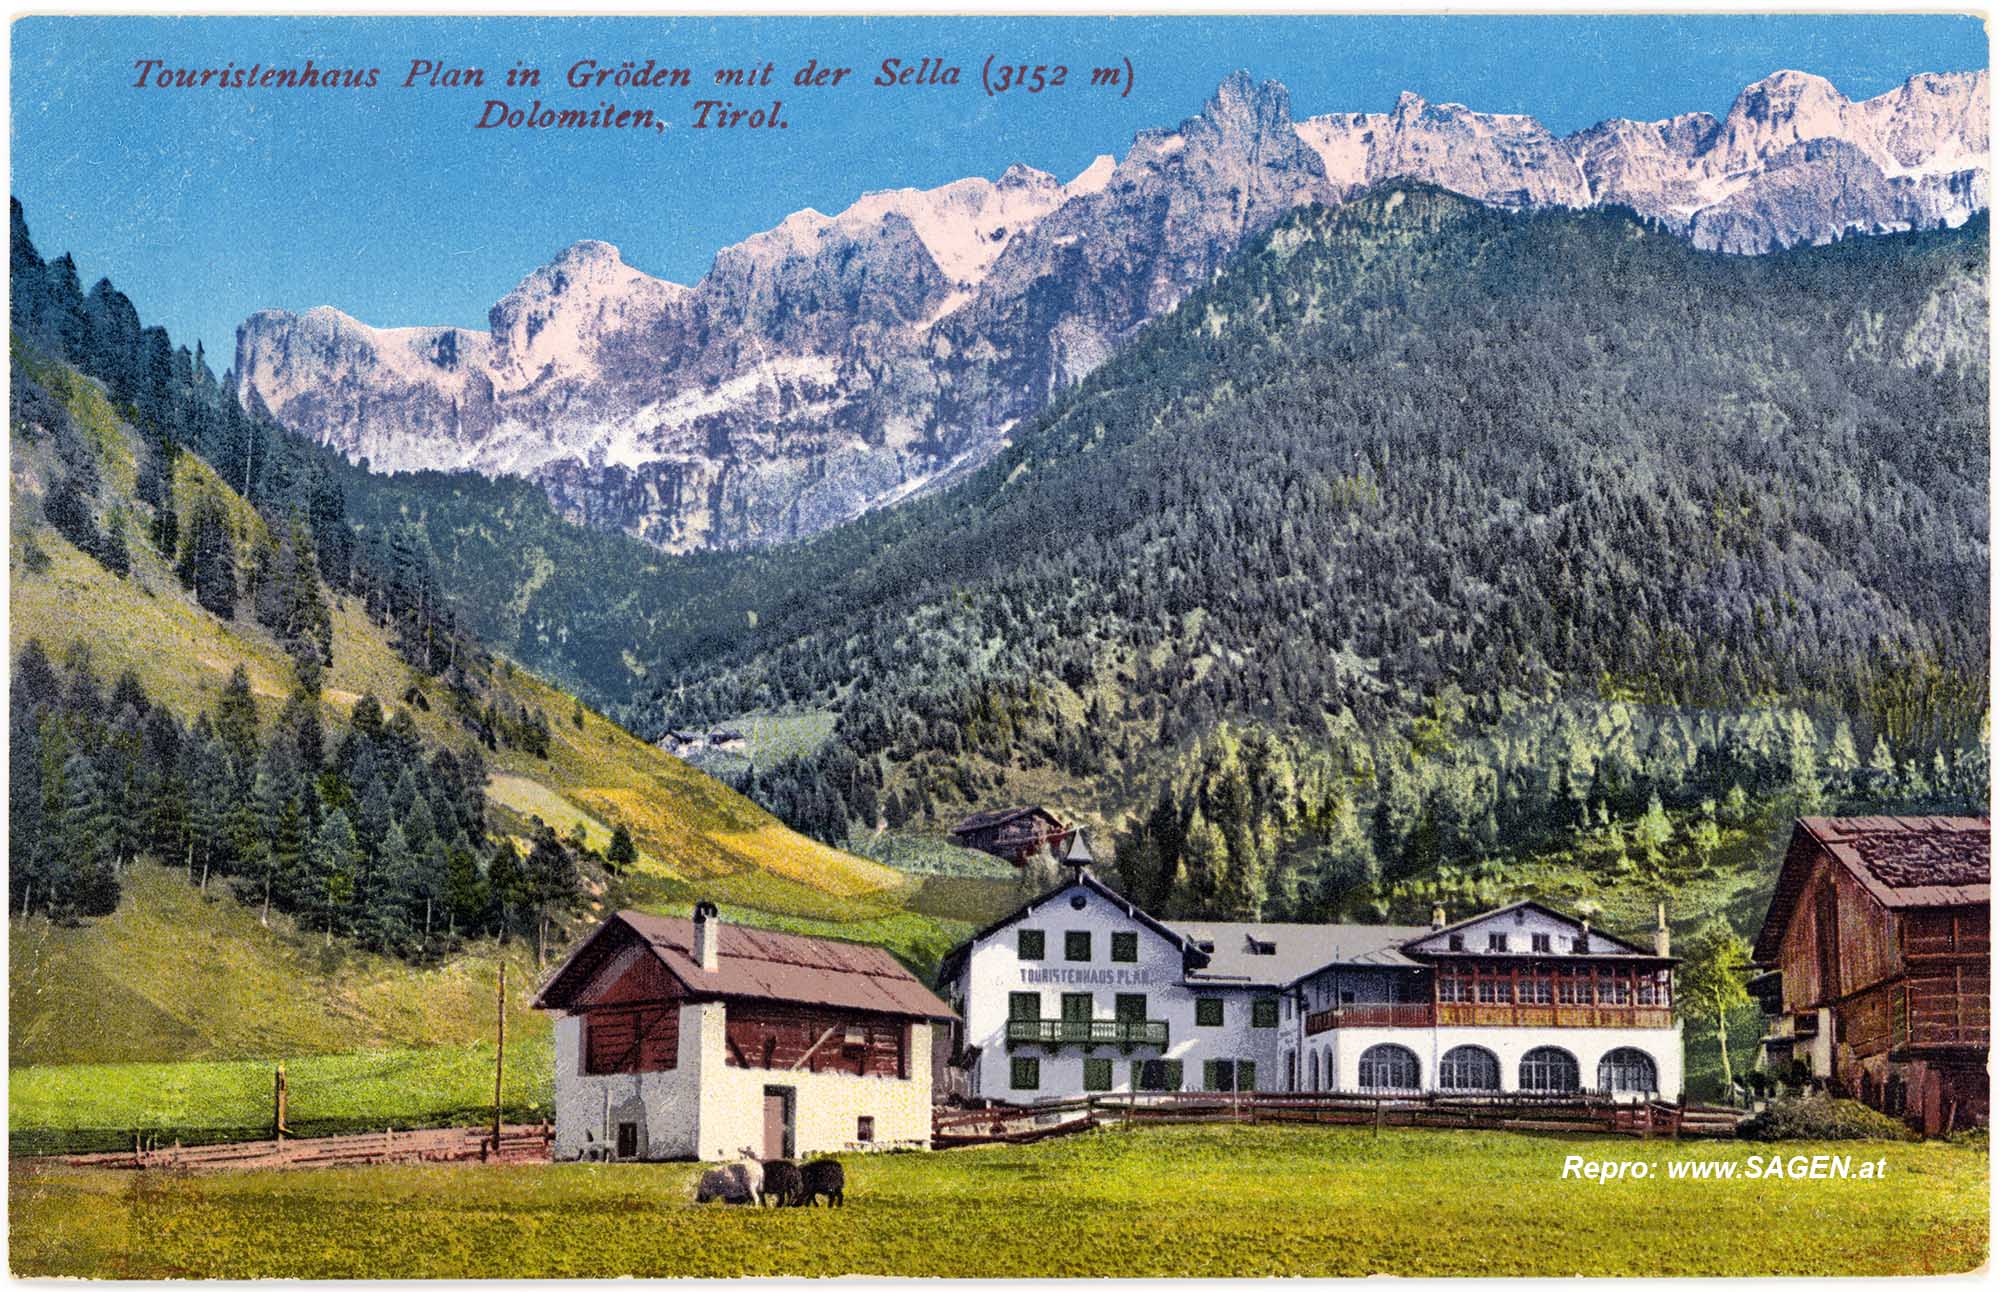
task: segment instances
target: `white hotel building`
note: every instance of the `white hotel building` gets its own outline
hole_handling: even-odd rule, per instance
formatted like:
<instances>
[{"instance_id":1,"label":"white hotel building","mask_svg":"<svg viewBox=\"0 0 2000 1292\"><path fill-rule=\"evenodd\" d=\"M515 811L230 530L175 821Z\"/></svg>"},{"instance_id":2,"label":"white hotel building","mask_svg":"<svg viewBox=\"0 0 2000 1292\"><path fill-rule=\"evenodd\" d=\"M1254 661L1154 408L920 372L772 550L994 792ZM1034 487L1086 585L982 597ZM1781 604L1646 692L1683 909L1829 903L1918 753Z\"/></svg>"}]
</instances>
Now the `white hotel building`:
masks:
<instances>
[{"instance_id":1,"label":"white hotel building","mask_svg":"<svg viewBox=\"0 0 2000 1292\"><path fill-rule=\"evenodd\" d=\"M1672 967L1664 927L1644 950L1534 902L1520 902L1450 925L1438 914L1429 927L1160 921L1096 879L1084 864L1069 879L952 950L940 966L940 990L961 1019L952 1026L949 1063L964 1069L972 1098L1026 1104L1099 1092L1190 1090L1329 1091L1368 1093L1591 1091L1676 1098L1682 1090L1682 1042L1672 1007Z\"/></svg>"}]
</instances>

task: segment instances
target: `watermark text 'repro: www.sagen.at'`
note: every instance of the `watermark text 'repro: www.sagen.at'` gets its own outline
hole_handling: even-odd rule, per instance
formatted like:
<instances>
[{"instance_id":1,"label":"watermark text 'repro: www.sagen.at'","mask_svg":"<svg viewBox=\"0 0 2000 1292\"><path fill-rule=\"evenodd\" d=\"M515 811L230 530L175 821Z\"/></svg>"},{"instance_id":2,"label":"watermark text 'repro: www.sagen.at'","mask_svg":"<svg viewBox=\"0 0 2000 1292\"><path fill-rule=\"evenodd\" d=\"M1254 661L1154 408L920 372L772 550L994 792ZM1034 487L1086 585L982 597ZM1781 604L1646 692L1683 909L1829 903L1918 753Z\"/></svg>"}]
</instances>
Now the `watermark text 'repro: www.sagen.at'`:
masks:
<instances>
[{"instance_id":1,"label":"watermark text 'repro: www.sagen.at'","mask_svg":"<svg viewBox=\"0 0 2000 1292\"><path fill-rule=\"evenodd\" d=\"M1886 1175L1887 1157L1858 1160L1846 1154L1754 1155L1741 1160L1679 1159L1662 1162L1588 1158L1573 1154L1565 1158L1560 1178L1607 1184L1625 1180L1649 1180L1654 1179L1712 1181L1781 1179L1799 1180L1880 1179Z\"/></svg>"}]
</instances>

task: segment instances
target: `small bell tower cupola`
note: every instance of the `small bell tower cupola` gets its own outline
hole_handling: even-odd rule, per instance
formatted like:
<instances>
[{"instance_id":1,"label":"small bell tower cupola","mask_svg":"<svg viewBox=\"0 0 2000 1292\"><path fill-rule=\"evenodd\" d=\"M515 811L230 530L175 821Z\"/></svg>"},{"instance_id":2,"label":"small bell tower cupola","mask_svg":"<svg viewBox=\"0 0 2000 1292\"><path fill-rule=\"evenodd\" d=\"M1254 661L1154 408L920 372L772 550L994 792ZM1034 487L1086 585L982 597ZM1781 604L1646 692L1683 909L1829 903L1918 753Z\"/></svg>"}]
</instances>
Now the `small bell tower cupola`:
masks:
<instances>
[{"instance_id":1,"label":"small bell tower cupola","mask_svg":"<svg viewBox=\"0 0 2000 1292\"><path fill-rule=\"evenodd\" d=\"M1061 859L1062 865L1070 870L1073 876L1081 877L1095 861L1094 857L1087 845L1082 829L1078 828L1072 832L1068 847Z\"/></svg>"}]
</instances>

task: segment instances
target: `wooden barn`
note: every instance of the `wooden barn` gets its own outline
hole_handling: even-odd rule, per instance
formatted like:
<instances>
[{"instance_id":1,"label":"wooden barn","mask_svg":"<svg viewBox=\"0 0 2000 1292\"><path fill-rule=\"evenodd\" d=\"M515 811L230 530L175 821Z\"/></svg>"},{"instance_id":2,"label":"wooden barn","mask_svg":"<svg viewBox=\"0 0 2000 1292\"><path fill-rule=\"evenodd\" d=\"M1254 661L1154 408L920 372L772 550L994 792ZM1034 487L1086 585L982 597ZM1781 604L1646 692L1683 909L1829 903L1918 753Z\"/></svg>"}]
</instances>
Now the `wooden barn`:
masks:
<instances>
[{"instance_id":1,"label":"wooden barn","mask_svg":"<svg viewBox=\"0 0 2000 1292\"><path fill-rule=\"evenodd\" d=\"M993 855L1021 866L1042 847L1058 854L1071 835L1069 828L1049 810L1038 806L1018 806L976 813L964 819L950 832L959 846Z\"/></svg>"},{"instance_id":2,"label":"wooden barn","mask_svg":"<svg viewBox=\"0 0 2000 1292\"><path fill-rule=\"evenodd\" d=\"M1778 1005L1765 1046L1776 1064L1825 1081L1834 1089L1933 1133L1987 1122L1990 977L1990 821L1975 818L1855 817L1798 820L1755 949L1757 962L1779 976L1761 981Z\"/></svg>"},{"instance_id":3,"label":"wooden barn","mask_svg":"<svg viewBox=\"0 0 2000 1292\"><path fill-rule=\"evenodd\" d=\"M766 1159L837 1150L929 1147L931 1119L931 1024L953 1018L951 1010L881 948L726 925L712 904L700 903L689 920L622 911L604 921L547 980L534 1005L560 1013L555 1029L556 1099L554 1154L559 1159L730 1159L748 1147Z\"/></svg>"}]
</instances>

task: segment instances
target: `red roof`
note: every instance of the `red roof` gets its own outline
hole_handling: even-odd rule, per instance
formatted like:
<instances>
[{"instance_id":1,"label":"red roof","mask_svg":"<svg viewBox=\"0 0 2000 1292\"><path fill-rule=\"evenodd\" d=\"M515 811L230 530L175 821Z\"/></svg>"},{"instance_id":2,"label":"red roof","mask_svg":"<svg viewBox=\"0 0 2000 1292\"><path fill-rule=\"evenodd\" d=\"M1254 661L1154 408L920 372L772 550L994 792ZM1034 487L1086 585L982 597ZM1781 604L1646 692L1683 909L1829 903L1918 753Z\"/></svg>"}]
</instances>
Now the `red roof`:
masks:
<instances>
[{"instance_id":1,"label":"red roof","mask_svg":"<svg viewBox=\"0 0 2000 1292\"><path fill-rule=\"evenodd\" d=\"M1809 877L1813 859L1823 852L1845 867L1875 900L1888 910L1975 905L1990 902L1990 821L1982 817L1871 817L1801 818L1797 822L1755 950L1758 961L1770 964L1775 958L1792 910Z\"/></svg>"},{"instance_id":2,"label":"red roof","mask_svg":"<svg viewBox=\"0 0 2000 1292\"><path fill-rule=\"evenodd\" d=\"M773 1000L916 1018L951 1019L954 1013L883 948L752 928L719 921L718 969L704 972L693 954L693 921L621 910L584 941L558 969L535 999L536 1008L567 1009L602 967L628 944L641 941L693 997Z\"/></svg>"}]
</instances>

